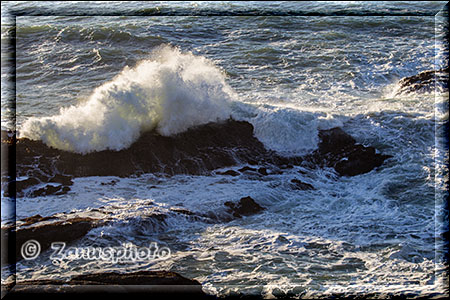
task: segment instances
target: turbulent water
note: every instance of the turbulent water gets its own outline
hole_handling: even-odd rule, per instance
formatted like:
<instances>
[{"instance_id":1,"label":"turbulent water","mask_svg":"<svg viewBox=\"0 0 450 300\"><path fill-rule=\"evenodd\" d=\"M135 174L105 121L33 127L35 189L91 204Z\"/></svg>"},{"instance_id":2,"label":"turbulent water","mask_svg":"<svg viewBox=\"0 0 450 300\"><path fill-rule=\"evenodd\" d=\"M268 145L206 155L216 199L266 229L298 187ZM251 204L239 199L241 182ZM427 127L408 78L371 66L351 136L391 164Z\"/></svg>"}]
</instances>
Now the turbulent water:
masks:
<instances>
[{"instance_id":1,"label":"turbulent water","mask_svg":"<svg viewBox=\"0 0 450 300\"><path fill-rule=\"evenodd\" d=\"M56 267L47 257L17 263L18 279L63 278L99 270L171 270L201 282L205 291L214 295L259 294L268 297L290 293L300 297L329 294L400 293L419 296L442 292L442 232L447 221L444 209L448 174L445 167L448 156L444 127L448 119L448 91L437 90L426 93L399 93L398 81L404 77L448 66L448 46L442 39L448 31L447 19L438 15L445 2L360 2L174 3L35 3L2 3L2 129L17 129L18 136L42 141L51 147L84 154L104 150L125 150L146 131L156 129L161 135L171 136L198 125L232 119L249 121L254 127L254 134L266 147L283 155L304 155L318 148L318 131L340 126L360 143L371 146L392 157L376 170L353 177L339 177L333 169L321 168L310 170L297 166L281 174L228 176L215 174L209 176L144 174L138 177L78 177L67 195L12 198L2 197L2 208L15 203L17 218L74 211L81 213L102 207L114 212L116 221L107 226L94 229L74 244L80 246L118 246L125 243L141 246L154 241L171 249L170 259L129 263L75 260ZM224 223L211 224L171 215L161 227L149 226L142 218L149 210L165 213L172 207L181 207L195 213L225 212L224 202L238 200L249 195L266 209L261 213ZM314 190L297 191L288 184L294 178L315 186ZM11 217L2 210L2 222L11 221ZM10 12L16 15L14 31L11 25ZM6 42L16 34L16 44Z\"/></svg>"}]
</instances>

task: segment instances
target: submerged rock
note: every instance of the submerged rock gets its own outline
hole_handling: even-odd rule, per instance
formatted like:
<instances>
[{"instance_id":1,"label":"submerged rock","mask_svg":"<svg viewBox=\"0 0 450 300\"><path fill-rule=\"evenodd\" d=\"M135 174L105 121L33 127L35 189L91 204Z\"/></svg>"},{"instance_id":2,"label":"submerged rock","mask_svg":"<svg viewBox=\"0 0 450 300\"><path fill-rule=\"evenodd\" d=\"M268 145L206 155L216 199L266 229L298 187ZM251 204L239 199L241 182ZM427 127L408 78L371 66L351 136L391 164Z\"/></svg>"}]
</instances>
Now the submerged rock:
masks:
<instances>
[{"instance_id":1,"label":"submerged rock","mask_svg":"<svg viewBox=\"0 0 450 300\"><path fill-rule=\"evenodd\" d=\"M59 186L54 186L49 184L44 187L33 191L30 195L30 196L34 197L39 196L56 195L60 195L67 194L70 190L71 189L67 186L57 185Z\"/></svg>"},{"instance_id":2,"label":"submerged rock","mask_svg":"<svg viewBox=\"0 0 450 300\"><path fill-rule=\"evenodd\" d=\"M229 171L221 172L216 172L216 174L221 175L226 175L236 177L234 176L239 176L240 174L239 172L232 170L227 170Z\"/></svg>"},{"instance_id":3,"label":"submerged rock","mask_svg":"<svg viewBox=\"0 0 450 300\"><path fill-rule=\"evenodd\" d=\"M241 172L245 172L252 171L250 172L255 172L258 170L255 168L253 168L246 166L241 168L237 171Z\"/></svg>"},{"instance_id":4,"label":"submerged rock","mask_svg":"<svg viewBox=\"0 0 450 300\"><path fill-rule=\"evenodd\" d=\"M267 168L263 167L262 167L257 170L259 174L266 176L268 175Z\"/></svg>"},{"instance_id":5,"label":"submerged rock","mask_svg":"<svg viewBox=\"0 0 450 300\"><path fill-rule=\"evenodd\" d=\"M305 183L297 179L292 179L291 181L292 185L291 185L294 189L303 190L313 190L315 189L311 184Z\"/></svg>"},{"instance_id":6,"label":"submerged rock","mask_svg":"<svg viewBox=\"0 0 450 300\"><path fill-rule=\"evenodd\" d=\"M82 237L93 228L103 223L103 220L84 217L76 217L68 218L63 220L54 216L48 217L41 217L39 214L19 221L18 225L8 226L2 226L1 233L2 243L7 244L8 252L2 255L2 264L13 263L24 258L21 251L24 244L31 240L37 241L40 246L41 253L50 247L52 242L62 242L69 243Z\"/></svg>"},{"instance_id":7,"label":"submerged rock","mask_svg":"<svg viewBox=\"0 0 450 300\"><path fill-rule=\"evenodd\" d=\"M18 220L13 224L2 225L1 230L1 235L2 243L7 249L2 257L2 264L12 264L23 259L22 250L22 246L31 240L37 241L40 246L40 254L50 248L53 242L58 242L71 243L84 237L91 229L109 225L118 220L117 226L121 226L124 217L117 218L111 213L110 208L101 207L83 212L80 216L79 212L67 213L61 213L49 216L43 217L39 214ZM162 211L155 209L150 210L144 214L136 216L131 216L124 224L124 226L133 226L135 231L150 232L155 232L161 230L167 225L166 221L169 216L180 216L193 221L200 221L208 223L218 222L201 214L178 207L172 207L167 211Z\"/></svg>"},{"instance_id":8,"label":"submerged rock","mask_svg":"<svg viewBox=\"0 0 450 300\"><path fill-rule=\"evenodd\" d=\"M228 207L228 212L234 216L235 217L240 218L243 216L247 216L255 214L265 209L253 200L250 196L246 196L248 197L241 198L238 203L236 203L228 201L223 204Z\"/></svg>"}]
</instances>

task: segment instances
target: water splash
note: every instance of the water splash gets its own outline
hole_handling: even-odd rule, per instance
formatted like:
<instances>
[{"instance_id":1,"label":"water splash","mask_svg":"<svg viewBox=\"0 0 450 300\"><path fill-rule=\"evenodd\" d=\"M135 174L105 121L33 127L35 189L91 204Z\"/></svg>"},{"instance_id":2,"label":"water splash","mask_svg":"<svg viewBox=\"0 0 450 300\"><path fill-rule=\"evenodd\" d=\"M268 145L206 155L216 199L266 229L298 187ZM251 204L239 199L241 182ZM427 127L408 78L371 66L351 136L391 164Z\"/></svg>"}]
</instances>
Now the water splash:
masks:
<instances>
[{"instance_id":1,"label":"water splash","mask_svg":"<svg viewBox=\"0 0 450 300\"><path fill-rule=\"evenodd\" d=\"M224 75L212 62L201 56L196 56L189 52L183 53L178 49L167 46L163 46L152 53L151 59L143 61L133 68L126 67L112 80L95 89L86 101L60 110L58 115L40 118L30 117L20 129L20 136L43 141L49 146L68 151L83 153L105 150L120 150L128 147L144 132L156 128L159 133L167 136L182 132L194 126L226 119L230 116L230 106L234 93L225 81Z\"/></svg>"}]
</instances>

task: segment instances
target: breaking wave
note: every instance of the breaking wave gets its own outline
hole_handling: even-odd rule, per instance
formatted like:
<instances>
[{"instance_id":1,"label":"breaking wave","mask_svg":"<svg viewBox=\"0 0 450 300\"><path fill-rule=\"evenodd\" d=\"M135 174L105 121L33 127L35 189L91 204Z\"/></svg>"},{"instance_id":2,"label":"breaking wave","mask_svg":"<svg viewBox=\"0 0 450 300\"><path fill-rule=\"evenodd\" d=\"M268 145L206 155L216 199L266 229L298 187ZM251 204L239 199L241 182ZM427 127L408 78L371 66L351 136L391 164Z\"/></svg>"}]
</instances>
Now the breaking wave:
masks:
<instances>
[{"instance_id":1,"label":"breaking wave","mask_svg":"<svg viewBox=\"0 0 450 300\"><path fill-rule=\"evenodd\" d=\"M231 111L230 105L235 94L225 81L224 75L212 62L201 56L196 56L189 52L183 53L177 48L163 46L153 52L151 58L141 62L133 68L126 67L112 80L96 88L86 100L78 104L61 109L58 115L38 118L34 117L28 119L20 130L20 136L36 140L41 140L49 146L63 150L81 153L106 150L119 150L127 148L144 132L155 129L162 135L168 136L182 132L193 126L224 120L230 117Z\"/></svg>"}]
</instances>

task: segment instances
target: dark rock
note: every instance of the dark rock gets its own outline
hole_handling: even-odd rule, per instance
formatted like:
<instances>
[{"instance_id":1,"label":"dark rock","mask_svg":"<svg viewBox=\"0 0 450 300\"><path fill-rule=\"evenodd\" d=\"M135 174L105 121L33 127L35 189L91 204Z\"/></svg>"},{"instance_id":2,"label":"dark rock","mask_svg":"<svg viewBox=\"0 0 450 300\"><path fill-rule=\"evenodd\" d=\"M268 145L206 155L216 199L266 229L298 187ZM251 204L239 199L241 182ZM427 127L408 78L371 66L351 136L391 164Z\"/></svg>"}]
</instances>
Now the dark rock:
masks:
<instances>
[{"instance_id":1,"label":"dark rock","mask_svg":"<svg viewBox=\"0 0 450 300\"><path fill-rule=\"evenodd\" d=\"M16 181L16 192L19 194L23 192L23 190L24 190L32 186L39 184L40 182L38 179L34 178L27 178L27 179L19 181Z\"/></svg>"},{"instance_id":2,"label":"dark rock","mask_svg":"<svg viewBox=\"0 0 450 300\"><path fill-rule=\"evenodd\" d=\"M364 147L358 144L347 156L336 163L334 167L337 172L342 176L353 176L369 172L375 168L381 166L385 159L392 157L388 155L375 154L375 148L369 147Z\"/></svg>"},{"instance_id":3,"label":"dark rock","mask_svg":"<svg viewBox=\"0 0 450 300\"><path fill-rule=\"evenodd\" d=\"M60 174L56 174L49 180L52 182L60 183L63 185L70 186L68 185L73 185L72 176Z\"/></svg>"},{"instance_id":4,"label":"dark rock","mask_svg":"<svg viewBox=\"0 0 450 300\"><path fill-rule=\"evenodd\" d=\"M263 167L262 167L258 169L258 173L262 175L267 176L268 174L267 169Z\"/></svg>"},{"instance_id":5,"label":"dark rock","mask_svg":"<svg viewBox=\"0 0 450 300\"><path fill-rule=\"evenodd\" d=\"M114 292L125 293L130 293L134 295L165 296L172 294L193 296L197 299L210 299L211 296L204 293L201 285L198 281L186 278L174 272L168 271L138 271L130 273L117 273L111 272L88 274L75 276L68 280L30 280L18 281L13 289L10 293L12 297L22 294L27 295L44 292L51 293L50 295L82 293L82 297L91 294L98 297L99 292L106 292L111 295Z\"/></svg>"},{"instance_id":6,"label":"dark rock","mask_svg":"<svg viewBox=\"0 0 450 300\"><path fill-rule=\"evenodd\" d=\"M174 272L164 271L142 271L128 274L108 273L104 273L80 275L74 277L69 281L76 285L78 281L82 284L90 284L94 285L98 284L117 285L194 285L201 286L199 282L194 280L188 279Z\"/></svg>"},{"instance_id":7,"label":"dark rock","mask_svg":"<svg viewBox=\"0 0 450 300\"><path fill-rule=\"evenodd\" d=\"M238 170L238 171L243 173L244 172L250 171L255 172L257 171L257 169L246 166Z\"/></svg>"},{"instance_id":8,"label":"dark rock","mask_svg":"<svg viewBox=\"0 0 450 300\"><path fill-rule=\"evenodd\" d=\"M11 264L23 259L21 251L22 246L29 240L35 240L40 244L41 254L50 247L53 242L59 242L70 243L83 237L92 229L98 227L107 225L116 219L109 217L111 213L107 208L102 207L83 212L83 216L79 216L77 212L72 213L58 214L51 216L43 217L40 215L35 215L19 220L14 225L3 225L1 229L2 250L2 265ZM145 215L132 217L124 223L119 221L116 226L135 226L136 232L141 230L143 234L148 234L149 231L156 231L163 227L168 217L167 213L162 213L157 210L152 210ZM190 218L203 221L204 218L198 217L186 210L178 210L175 208L172 213L183 214ZM209 222L212 220L204 220Z\"/></svg>"},{"instance_id":9,"label":"dark rock","mask_svg":"<svg viewBox=\"0 0 450 300\"><path fill-rule=\"evenodd\" d=\"M47 185L46 186L33 191L30 195L30 196L35 197L39 196L56 195L60 195L67 194L70 190L70 188L66 186L58 185L60 186Z\"/></svg>"},{"instance_id":10,"label":"dark rock","mask_svg":"<svg viewBox=\"0 0 450 300\"><path fill-rule=\"evenodd\" d=\"M311 160L320 165L323 165L334 168L340 176L353 176L369 172L375 168L381 166L385 159L392 157L390 156L376 153L375 148L371 147L367 147L357 144L353 137L344 132L341 128L333 128L329 130L323 130L318 133L321 140L319 144L319 148L310 156Z\"/></svg>"},{"instance_id":11,"label":"dark rock","mask_svg":"<svg viewBox=\"0 0 450 300\"><path fill-rule=\"evenodd\" d=\"M338 127L327 130L323 130L319 131L320 142L318 146L319 152L323 154L332 153L334 154L339 153L348 148L353 146L356 142L353 137L344 132L341 128Z\"/></svg>"},{"instance_id":12,"label":"dark rock","mask_svg":"<svg viewBox=\"0 0 450 300\"><path fill-rule=\"evenodd\" d=\"M222 175L235 176L239 176L240 174L240 173L233 170L227 170L229 171L222 172L218 172L215 174Z\"/></svg>"},{"instance_id":13,"label":"dark rock","mask_svg":"<svg viewBox=\"0 0 450 300\"><path fill-rule=\"evenodd\" d=\"M257 161L269 153L260 141L253 136L253 126L247 122L230 120L220 123L212 123L190 129L185 132L172 136L161 136L155 131L143 133L139 139L127 149L119 151L112 151L108 150L84 154L73 153L52 148L39 141L35 141L24 138L17 140L8 137L6 132L2 130L2 147L17 155L12 160L16 166L17 176L27 176L35 182L23 183L18 192L34 183L39 182L43 183L56 182L68 186L72 184L72 177L97 176L112 176L127 177L134 174L151 173L163 173L168 175L183 174L192 174L199 175L206 174L213 170L234 165L240 162ZM2 163L2 177L6 178L9 174L15 177L16 175L13 169L4 168ZM40 195L50 192L51 188L37 192L33 195ZM231 176L236 176L235 172L230 172ZM5 181L14 184L10 180Z\"/></svg>"},{"instance_id":14,"label":"dark rock","mask_svg":"<svg viewBox=\"0 0 450 300\"><path fill-rule=\"evenodd\" d=\"M281 165L280 168L283 169L292 169L293 167L293 165L291 164L284 164L286 165Z\"/></svg>"},{"instance_id":15,"label":"dark rock","mask_svg":"<svg viewBox=\"0 0 450 300\"><path fill-rule=\"evenodd\" d=\"M48 217L42 217L42 216L38 214L36 215L25 218L19 221L25 222L21 225L23 226L27 226L32 225L38 222L41 222L53 219L55 219L56 218L52 216Z\"/></svg>"},{"instance_id":16,"label":"dark rock","mask_svg":"<svg viewBox=\"0 0 450 300\"><path fill-rule=\"evenodd\" d=\"M239 164L265 165L259 168L245 167L241 171L255 171L264 176L269 174L268 169L277 169L288 168L297 165L316 167L325 166L335 168L339 174L351 176L367 172L380 165L388 156L374 153L374 148L356 145L354 139L340 128L319 131L320 144L317 151L303 157L284 157L264 148L263 144L253 135L253 127L249 122L230 120L219 123L212 123L190 129L185 132L172 136L161 136L155 131L143 133L138 140L127 149L116 151L107 150L85 154L81 154L63 151L49 147L40 141L34 141L24 138L16 140L13 133L2 131L2 151L8 155L8 161L2 161L2 188L5 196L24 195L25 189L29 196L37 196L66 193L73 182L73 177L96 176L113 176L126 177L147 173L161 173L168 176L179 174L207 175L214 170ZM39 183L45 184L50 182L62 184L60 188L49 185L34 191L27 190ZM238 176L238 172L230 170L219 174ZM14 178L28 176L27 180L15 182Z\"/></svg>"},{"instance_id":17,"label":"dark rock","mask_svg":"<svg viewBox=\"0 0 450 300\"><path fill-rule=\"evenodd\" d=\"M283 236L281 234L276 240L281 243L289 243L289 240Z\"/></svg>"},{"instance_id":18,"label":"dark rock","mask_svg":"<svg viewBox=\"0 0 450 300\"><path fill-rule=\"evenodd\" d=\"M241 198L237 204L233 202L228 201L223 204L228 207L228 212L230 213L235 217L240 218L243 216L247 216L255 214L265 209L262 207L257 203L251 197L247 196L248 197Z\"/></svg>"},{"instance_id":19,"label":"dark rock","mask_svg":"<svg viewBox=\"0 0 450 300\"><path fill-rule=\"evenodd\" d=\"M398 83L399 89L396 94L409 93L415 92L418 93L431 92L436 90L434 89L439 89L443 91L448 91L449 67L438 70L425 71L415 75L401 79Z\"/></svg>"},{"instance_id":20,"label":"dark rock","mask_svg":"<svg viewBox=\"0 0 450 300\"><path fill-rule=\"evenodd\" d=\"M174 207L170 208L170 210L177 213L186 215L190 216L195 215L194 213L188 210L181 208Z\"/></svg>"},{"instance_id":21,"label":"dark rock","mask_svg":"<svg viewBox=\"0 0 450 300\"><path fill-rule=\"evenodd\" d=\"M90 230L98 225L102 224L102 220L98 220L90 218L84 218L76 217L65 220L63 220L53 217L46 217L44 218L39 215L36 215L22 220L24 224L17 228L14 226L6 226L1 228L2 240L7 242L8 246L8 256L2 256L2 264L13 263L22 259L21 248L23 244L30 240L35 240L40 244L41 252L49 248L53 242L63 242L68 243L82 237ZM49 220L54 220L51 222L41 222Z\"/></svg>"},{"instance_id":22,"label":"dark rock","mask_svg":"<svg viewBox=\"0 0 450 300\"><path fill-rule=\"evenodd\" d=\"M112 180L109 182L102 182L101 185L104 186L108 185L113 186L115 186L117 182L117 180Z\"/></svg>"},{"instance_id":23,"label":"dark rock","mask_svg":"<svg viewBox=\"0 0 450 300\"><path fill-rule=\"evenodd\" d=\"M292 179L291 182L294 189L303 190L313 190L315 189L311 184L305 183L297 179Z\"/></svg>"},{"instance_id":24,"label":"dark rock","mask_svg":"<svg viewBox=\"0 0 450 300\"><path fill-rule=\"evenodd\" d=\"M282 172L281 168L275 167L274 168L270 170L270 173L268 172L270 175L279 175L283 174L283 170Z\"/></svg>"},{"instance_id":25,"label":"dark rock","mask_svg":"<svg viewBox=\"0 0 450 300\"><path fill-rule=\"evenodd\" d=\"M250 165L258 165L258 161L251 159L250 159L246 162Z\"/></svg>"}]
</instances>

